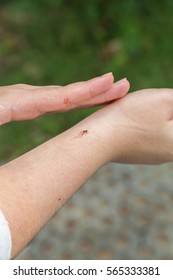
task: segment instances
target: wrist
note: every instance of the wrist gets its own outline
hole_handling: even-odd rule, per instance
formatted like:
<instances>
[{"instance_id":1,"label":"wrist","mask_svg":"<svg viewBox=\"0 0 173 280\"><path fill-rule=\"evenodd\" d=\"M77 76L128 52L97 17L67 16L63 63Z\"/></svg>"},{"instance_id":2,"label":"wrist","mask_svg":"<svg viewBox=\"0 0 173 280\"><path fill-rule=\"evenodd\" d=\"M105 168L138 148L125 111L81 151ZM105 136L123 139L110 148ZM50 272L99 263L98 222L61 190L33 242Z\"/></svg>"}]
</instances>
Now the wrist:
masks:
<instances>
[{"instance_id":1,"label":"wrist","mask_svg":"<svg viewBox=\"0 0 173 280\"><path fill-rule=\"evenodd\" d=\"M64 134L67 142L65 145L75 152L80 153L81 157L83 157L89 161L92 159L92 164L95 164L96 169L107 163L111 161L118 161L119 157L121 154L121 143L125 139L120 139L123 132L120 127L119 122L115 121L114 122L105 115L101 109L96 112L80 122L76 125L63 133L62 134L64 140ZM82 161L82 158L79 159Z\"/></svg>"},{"instance_id":2,"label":"wrist","mask_svg":"<svg viewBox=\"0 0 173 280\"><path fill-rule=\"evenodd\" d=\"M67 148L69 154L74 158L82 163L84 163L87 169L90 169L94 172L108 161L108 140L106 135L101 126L95 122L90 122L83 120L78 124L63 133L62 132L63 141L62 145Z\"/></svg>"}]
</instances>

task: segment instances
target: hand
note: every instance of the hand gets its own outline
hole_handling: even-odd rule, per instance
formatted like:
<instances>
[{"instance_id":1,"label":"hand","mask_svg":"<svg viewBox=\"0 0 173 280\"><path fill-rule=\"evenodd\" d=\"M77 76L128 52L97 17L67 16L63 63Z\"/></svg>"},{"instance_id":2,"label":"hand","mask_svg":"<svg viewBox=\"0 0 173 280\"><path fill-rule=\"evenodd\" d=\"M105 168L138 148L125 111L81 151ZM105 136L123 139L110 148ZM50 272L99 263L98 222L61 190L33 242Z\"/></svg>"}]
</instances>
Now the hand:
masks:
<instances>
[{"instance_id":1,"label":"hand","mask_svg":"<svg viewBox=\"0 0 173 280\"><path fill-rule=\"evenodd\" d=\"M100 134L100 138L103 144L102 151L105 161L113 161L121 163L146 164L158 164L173 161L173 89L146 89L148 90L143 90L132 93L112 104L107 106L96 112L87 119L85 121L85 129L88 129L88 132Z\"/></svg>"},{"instance_id":2,"label":"hand","mask_svg":"<svg viewBox=\"0 0 173 280\"><path fill-rule=\"evenodd\" d=\"M36 148L5 165L1 166L0 171L0 203L1 209L8 221L11 229L13 243L12 252L12 256L16 255L33 237L43 225L81 186L98 168L108 161L112 161L124 163L134 163L155 164L173 161L173 90L167 89L151 89L149 90L142 90L131 94L101 109L71 128Z\"/></svg>"},{"instance_id":3,"label":"hand","mask_svg":"<svg viewBox=\"0 0 173 280\"><path fill-rule=\"evenodd\" d=\"M81 82L68 85L63 87L61 86L32 86L23 84L19 84L10 86L6 86L0 87L0 125L11 121L18 120L23 120L32 119L37 117L43 114L53 112L60 112L75 109L100 105L102 105L123 96L128 92L129 86L128 80L124 79L116 83L113 83L113 76L111 72L107 74L90 80L85 82Z\"/></svg>"}]
</instances>

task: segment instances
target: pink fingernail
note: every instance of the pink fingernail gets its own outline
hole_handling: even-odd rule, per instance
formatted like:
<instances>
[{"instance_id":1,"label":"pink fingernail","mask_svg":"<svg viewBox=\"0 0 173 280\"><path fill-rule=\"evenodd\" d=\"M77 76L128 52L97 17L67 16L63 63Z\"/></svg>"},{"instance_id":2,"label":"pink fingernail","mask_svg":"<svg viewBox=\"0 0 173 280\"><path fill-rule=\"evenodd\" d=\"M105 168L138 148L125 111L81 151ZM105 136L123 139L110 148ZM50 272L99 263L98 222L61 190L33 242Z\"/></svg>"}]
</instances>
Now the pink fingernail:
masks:
<instances>
[{"instance_id":1,"label":"pink fingernail","mask_svg":"<svg viewBox=\"0 0 173 280\"><path fill-rule=\"evenodd\" d=\"M125 82L126 80L127 82L127 78L124 78L115 83L117 85L118 85Z\"/></svg>"},{"instance_id":2,"label":"pink fingernail","mask_svg":"<svg viewBox=\"0 0 173 280\"><path fill-rule=\"evenodd\" d=\"M101 77L110 76L108 75L113 75L113 73L112 72L108 72L108 73L102 75Z\"/></svg>"},{"instance_id":3,"label":"pink fingernail","mask_svg":"<svg viewBox=\"0 0 173 280\"><path fill-rule=\"evenodd\" d=\"M101 82L99 81L103 79L103 81L105 77L110 76L112 75L113 79L114 79L112 72L105 74L94 78L90 80L96 82L98 81Z\"/></svg>"}]
</instances>

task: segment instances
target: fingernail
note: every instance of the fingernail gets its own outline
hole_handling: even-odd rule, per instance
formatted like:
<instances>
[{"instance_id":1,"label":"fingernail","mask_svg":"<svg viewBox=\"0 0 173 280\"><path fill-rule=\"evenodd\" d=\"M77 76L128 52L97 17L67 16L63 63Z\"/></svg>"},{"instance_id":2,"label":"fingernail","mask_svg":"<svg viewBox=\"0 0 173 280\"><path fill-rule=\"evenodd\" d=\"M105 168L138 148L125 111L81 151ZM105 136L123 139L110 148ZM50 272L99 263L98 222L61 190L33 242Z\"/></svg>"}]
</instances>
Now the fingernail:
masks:
<instances>
[{"instance_id":1,"label":"fingernail","mask_svg":"<svg viewBox=\"0 0 173 280\"><path fill-rule=\"evenodd\" d=\"M108 72L108 73L102 75L101 77L110 76L108 75L113 75L113 73L112 72Z\"/></svg>"},{"instance_id":2,"label":"fingernail","mask_svg":"<svg viewBox=\"0 0 173 280\"><path fill-rule=\"evenodd\" d=\"M126 79L128 78L124 78L120 80L115 83L117 85L118 85L128 80Z\"/></svg>"},{"instance_id":3,"label":"fingernail","mask_svg":"<svg viewBox=\"0 0 173 280\"><path fill-rule=\"evenodd\" d=\"M100 76L96 77L90 80L95 81L99 81L104 78L108 76L112 76L110 75L114 76L113 75L112 72L111 72L104 74ZM113 78L114 78L115 77L113 77Z\"/></svg>"},{"instance_id":4,"label":"fingernail","mask_svg":"<svg viewBox=\"0 0 173 280\"><path fill-rule=\"evenodd\" d=\"M91 88L92 86L94 93L95 91L95 95L100 94L102 92L107 90L113 85L114 77L110 75L110 73L106 73L108 74L105 74L101 76L95 78L90 81L91 85ZM106 78L106 76L107 76L109 75L109 78Z\"/></svg>"}]
</instances>

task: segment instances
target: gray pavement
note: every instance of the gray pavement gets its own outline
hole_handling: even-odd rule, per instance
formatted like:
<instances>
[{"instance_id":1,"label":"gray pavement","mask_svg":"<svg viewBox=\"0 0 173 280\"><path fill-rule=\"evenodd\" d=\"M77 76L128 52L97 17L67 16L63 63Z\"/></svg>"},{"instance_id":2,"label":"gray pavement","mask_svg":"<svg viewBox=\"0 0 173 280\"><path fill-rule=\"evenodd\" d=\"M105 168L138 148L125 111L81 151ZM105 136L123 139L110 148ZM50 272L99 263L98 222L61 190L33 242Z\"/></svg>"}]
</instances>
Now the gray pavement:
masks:
<instances>
[{"instance_id":1,"label":"gray pavement","mask_svg":"<svg viewBox=\"0 0 173 280\"><path fill-rule=\"evenodd\" d=\"M90 179L80 190L45 226L25 250L19 255L17 259L104 259L173 259L173 164L168 164L160 166L149 166L108 164L96 172Z\"/></svg>"}]
</instances>

